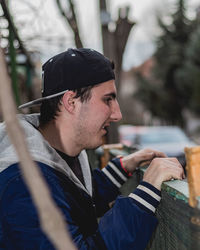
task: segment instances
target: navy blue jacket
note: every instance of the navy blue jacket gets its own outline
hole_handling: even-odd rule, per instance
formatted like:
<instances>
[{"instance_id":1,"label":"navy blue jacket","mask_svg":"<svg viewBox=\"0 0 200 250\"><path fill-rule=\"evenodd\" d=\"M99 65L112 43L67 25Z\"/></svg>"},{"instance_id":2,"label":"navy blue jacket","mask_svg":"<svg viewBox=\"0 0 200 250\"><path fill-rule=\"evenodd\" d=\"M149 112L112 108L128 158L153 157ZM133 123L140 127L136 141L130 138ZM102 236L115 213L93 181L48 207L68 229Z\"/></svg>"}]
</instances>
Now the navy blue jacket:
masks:
<instances>
[{"instance_id":1,"label":"navy blue jacket","mask_svg":"<svg viewBox=\"0 0 200 250\"><path fill-rule=\"evenodd\" d=\"M72 182L69 177L45 164L37 162L49 186L53 198L58 206L62 211L64 215L68 229L78 249L106 249L113 250L124 249L141 250L145 248L156 226L157 220L154 214L155 209L159 203L160 197L160 193L156 188L145 182L141 182L137 189L128 197L123 197L119 195L119 187L124 183L128 176L121 166L119 159L113 159L103 171L97 169L93 171L93 196L91 196ZM14 164L0 173L0 249L19 250L55 249L40 228L37 212L32 200L29 192L22 178L18 164ZM114 206L110 209L109 203L115 200ZM101 217L98 224L97 217Z\"/></svg>"}]
</instances>

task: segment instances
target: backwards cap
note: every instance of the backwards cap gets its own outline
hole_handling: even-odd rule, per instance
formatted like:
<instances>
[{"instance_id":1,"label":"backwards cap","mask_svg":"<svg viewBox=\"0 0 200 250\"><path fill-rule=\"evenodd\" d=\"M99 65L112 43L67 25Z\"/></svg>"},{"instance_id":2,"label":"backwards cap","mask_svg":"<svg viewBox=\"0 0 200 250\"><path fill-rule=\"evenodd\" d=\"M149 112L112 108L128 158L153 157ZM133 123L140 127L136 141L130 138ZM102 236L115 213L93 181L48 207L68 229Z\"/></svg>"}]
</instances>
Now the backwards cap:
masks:
<instances>
[{"instance_id":1,"label":"backwards cap","mask_svg":"<svg viewBox=\"0 0 200 250\"><path fill-rule=\"evenodd\" d=\"M81 48L79 49L70 49L53 57L46 62L42 67L43 73L43 81L42 98L40 98L22 105L18 107L21 108L29 107L40 104L44 101L63 94L67 91L95 85L114 79L115 79L114 70L114 64L110 60L100 53L92 49Z\"/></svg>"}]
</instances>

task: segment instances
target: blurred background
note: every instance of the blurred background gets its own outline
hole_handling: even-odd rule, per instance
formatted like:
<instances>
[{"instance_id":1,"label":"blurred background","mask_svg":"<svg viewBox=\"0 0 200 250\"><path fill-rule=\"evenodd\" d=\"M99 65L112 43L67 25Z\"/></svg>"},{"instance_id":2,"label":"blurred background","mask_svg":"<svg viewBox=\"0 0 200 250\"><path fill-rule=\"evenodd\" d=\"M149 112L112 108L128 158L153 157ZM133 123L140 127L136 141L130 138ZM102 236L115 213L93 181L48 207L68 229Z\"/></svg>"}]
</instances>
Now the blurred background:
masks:
<instances>
[{"instance_id":1,"label":"blurred background","mask_svg":"<svg viewBox=\"0 0 200 250\"><path fill-rule=\"evenodd\" d=\"M118 126L127 125L144 127L161 126L175 126L181 129L191 142L200 144L200 8L200 4L198 0L87 0L0 0L0 45L3 50L11 79L15 100L18 105L41 96L41 65L52 56L71 47L89 47L100 51L115 62L116 83L118 91L118 99L122 110L123 120L118 124L113 124L106 139L106 143L125 142ZM25 113L38 112L38 107L22 111ZM126 133L132 134L133 130L126 129Z\"/></svg>"}]
</instances>

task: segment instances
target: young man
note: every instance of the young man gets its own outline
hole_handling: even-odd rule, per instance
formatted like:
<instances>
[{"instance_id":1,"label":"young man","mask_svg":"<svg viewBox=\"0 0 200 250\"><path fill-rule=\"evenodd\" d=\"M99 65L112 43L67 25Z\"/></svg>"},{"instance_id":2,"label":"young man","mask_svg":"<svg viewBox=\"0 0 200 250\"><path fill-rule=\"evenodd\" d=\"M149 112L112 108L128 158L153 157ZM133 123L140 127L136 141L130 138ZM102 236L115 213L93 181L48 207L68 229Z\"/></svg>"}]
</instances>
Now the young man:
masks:
<instances>
[{"instance_id":1,"label":"young man","mask_svg":"<svg viewBox=\"0 0 200 250\"><path fill-rule=\"evenodd\" d=\"M85 149L93 149L100 146L111 122L118 122L122 117L116 97L115 77L112 63L99 52L89 49L70 49L46 61L43 67L43 98L29 103L29 106L42 101L40 116L36 114L21 116L20 121L24 129L30 153L40 168L49 186L52 196L66 218L66 225L78 249L144 249L156 226L157 220L154 214L161 198L160 191L162 182L171 178L182 179L183 171L181 166L176 159L166 157L163 153L148 149L137 152L125 157L113 159L102 171L97 169L91 173ZM0 128L0 228L0 249L53 249L53 247L40 228L36 210L26 186L22 179L18 165L18 159L5 131L5 125L1 123ZM119 197L119 188L143 161L149 161L151 166L146 170L143 180L134 192L127 197ZM115 205L110 209L108 204L115 199ZM97 224L97 217L101 218Z\"/></svg>"}]
</instances>

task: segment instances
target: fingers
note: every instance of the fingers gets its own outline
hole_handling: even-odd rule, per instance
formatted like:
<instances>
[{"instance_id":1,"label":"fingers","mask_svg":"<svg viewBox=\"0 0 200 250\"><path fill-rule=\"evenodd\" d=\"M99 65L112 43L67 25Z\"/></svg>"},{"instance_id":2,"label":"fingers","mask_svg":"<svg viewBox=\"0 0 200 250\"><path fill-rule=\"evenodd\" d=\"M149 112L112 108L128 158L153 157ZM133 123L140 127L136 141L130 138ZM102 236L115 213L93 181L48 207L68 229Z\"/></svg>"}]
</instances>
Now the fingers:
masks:
<instances>
[{"instance_id":1,"label":"fingers","mask_svg":"<svg viewBox=\"0 0 200 250\"><path fill-rule=\"evenodd\" d=\"M185 176L184 171L182 166L178 160L177 158L166 158L166 160L171 162L172 165L173 163L175 164L172 166L177 167L181 170L182 176L181 174L181 179L184 178L185 178Z\"/></svg>"},{"instance_id":2,"label":"fingers","mask_svg":"<svg viewBox=\"0 0 200 250\"><path fill-rule=\"evenodd\" d=\"M166 172L164 176L163 177L163 181L171 180L172 178L175 179L181 179L185 178L184 172L182 167L178 160L174 158L170 159L172 158L168 158L166 159L165 168L166 166L165 170Z\"/></svg>"},{"instance_id":3,"label":"fingers","mask_svg":"<svg viewBox=\"0 0 200 250\"><path fill-rule=\"evenodd\" d=\"M150 160L148 161L142 161L139 165L139 167L150 166L148 165L152 162Z\"/></svg>"},{"instance_id":4,"label":"fingers","mask_svg":"<svg viewBox=\"0 0 200 250\"><path fill-rule=\"evenodd\" d=\"M164 158L168 156L164 153L156 150L150 149L146 149L146 152L152 153L152 154L154 157L155 159L155 157Z\"/></svg>"},{"instance_id":5,"label":"fingers","mask_svg":"<svg viewBox=\"0 0 200 250\"><path fill-rule=\"evenodd\" d=\"M150 152L146 153L147 152L139 152L137 156L136 156L139 163L146 161L149 161L153 159L154 157L155 159L155 156L154 152Z\"/></svg>"},{"instance_id":6,"label":"fingers","mask_svg":"<svg viewBox=\"0 0 200 250\"><path fill-rule=\"evenodd\" d=\"M149 164L150 164L151 160L157 157L162 158L168 157L164 153L156 150L148 149L143 149L145 150L138 151L137 160L139 165L142 166Z\"/></svg>"},{"instance_id":7,"label":"fingers","mask_svg":"<svg viewBox=\"0 0 200 250\"><path fill-rule=\"evenodd\" d=\"M143 180L148 182L156 187L156 188L161 189L161 185L163 181L167 181L173 179L178 179L180 180L184 178L184 172L182 167L178 160L175 158L154 158L151 163L149 167L145 172Z\"/></svg>"},{"instance_id":8,"label":"fingers","mask_svg":"<svg viewBox=\"0 0 200 250\"><path fill-rule=\"evenodd\" d=\"M122 158L123 165L127 170L128 172L132 173L137 167L143 165L141 166L149 165L153 159L157 157L162 158L166 158L167 156L162 152L155 150L150 149L146 148L148 149L143 149L139 151L133 153L129 155Z\"/></svg>"}]
</instances>

